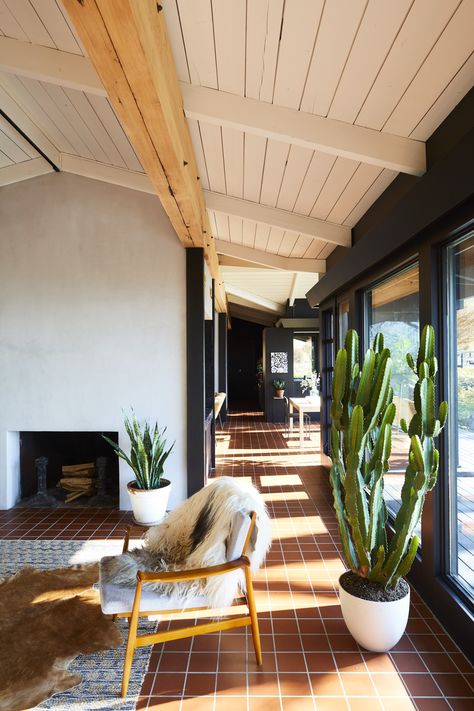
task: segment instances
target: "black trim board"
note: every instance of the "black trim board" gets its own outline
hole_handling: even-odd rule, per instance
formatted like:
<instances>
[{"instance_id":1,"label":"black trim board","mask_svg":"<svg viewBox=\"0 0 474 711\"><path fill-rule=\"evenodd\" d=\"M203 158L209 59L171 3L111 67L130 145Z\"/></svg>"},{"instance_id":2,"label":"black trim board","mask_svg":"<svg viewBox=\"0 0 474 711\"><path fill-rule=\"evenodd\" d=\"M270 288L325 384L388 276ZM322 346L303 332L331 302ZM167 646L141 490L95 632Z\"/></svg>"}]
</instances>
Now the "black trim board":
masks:
<instances>
[{"instance_id":1,"label":"black trim board","mask_svg":"<svg viewBox=\"0 0 474 711\"><path fill-rule=\"evenodd\" d=\"M205 413L205 335L204 304L204 253L202 248L191 248L186 250L186 329L187 343L186 347L187 357L186 369L187 381L187 493L189 497L202 488L206 482Z\"/></svg>"},{"instance_id":2,"label":"black trim board","mask_svg":"<svg viewBox=\"0 0 474 711\"><path fill-rule=\"evenodd\" d=\"M451 152L442 158L408 191L403 199L372 228L365 235L339 262L332 271L328 272L306 295L311 306L315 307L333 294L344 288L364 272L374 267L382 260L417 236L422 231L474 194L474 172L472 168L472 157L474 153L474 129L470 130L459 142Z\"/></svg>"},{"instance_id":3,"label":"black trim board","mask_svg":"<svg viewBox=\"0 0 474 711\"><path fill-rule=\"evenodd\" d=\"M227 357L227 339L228 323L227 314L223 313L217 313L218 321L218 391L226 393L226 399L222 405L220 412L220 416L223 423L227 418L227 404L228 390Z\"/></svg>"},{"instance_id":4,"label":"black trim board","mask_svg":"<svg viewBox=\"0 0 474 711\"><path fill-rule=\"evenodd\" d=\"M52 167L55 172L60 172L60 169L38 146L15 122L0 108L0 115L11 125L13 129L27 141L48 163Z\"/></svg>"}]
</instances>

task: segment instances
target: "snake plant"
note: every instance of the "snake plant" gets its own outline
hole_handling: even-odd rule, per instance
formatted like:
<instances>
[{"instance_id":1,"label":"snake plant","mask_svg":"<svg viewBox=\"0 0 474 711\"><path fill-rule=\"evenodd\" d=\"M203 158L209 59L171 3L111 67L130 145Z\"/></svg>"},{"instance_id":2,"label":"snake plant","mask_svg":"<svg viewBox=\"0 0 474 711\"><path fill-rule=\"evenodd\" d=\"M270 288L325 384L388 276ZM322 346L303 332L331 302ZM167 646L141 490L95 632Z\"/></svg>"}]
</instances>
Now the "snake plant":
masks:
<instances>
[{"instance_id":1,"label":"snake plant","mask_svg":"<svg viewBox=\"0 0 474 711\"><path fill-rule=\"evenodd\" d=\"M385 474L389 468L393 424L396 412L391 384L392 363L389 350L385 347L382 333L377 335L371 348L367 349L361 370L358 362L359 342L357 331L351 330L346 334L345 345L337 354L332 387L331 422L331 461L330 478L343 552L348 567L356 574L387 587L395 588L400 578L410 571L420 541L414 532L420 519L426 494L435 486L438 472L439 453L435 446L435 440L444 426L447 415L447 403L443 401L435 413L435 381L437 362L434 351L435 334L431 325L423 329L416 363L411 355L407 353L407 364L417 378L414 390L414 414L409 423L402 419L399 425L409 439L408 461L401 493L401 505L393 523L393 535L387 540L387 510L383 495Z\"/></svg>"},{"instance_id":2,"label":"snake plant","mask_svg":"<svg viewBox=\"0 0 474 711\"><path fill-rule=\"evenodd\" d=\"M147 421L142 429L136 415L132 411L132 417L124 416L124 425L130 440L130 457L125 452L118 444L103 434L102 437L112 446L118 456L127 462L135 476L137 489L153 489L160 488L165 462L174 447L174 442L170 448L166 449L165 427L160 431L156 422L153 428Z\"/></svg>"}]
</instances>

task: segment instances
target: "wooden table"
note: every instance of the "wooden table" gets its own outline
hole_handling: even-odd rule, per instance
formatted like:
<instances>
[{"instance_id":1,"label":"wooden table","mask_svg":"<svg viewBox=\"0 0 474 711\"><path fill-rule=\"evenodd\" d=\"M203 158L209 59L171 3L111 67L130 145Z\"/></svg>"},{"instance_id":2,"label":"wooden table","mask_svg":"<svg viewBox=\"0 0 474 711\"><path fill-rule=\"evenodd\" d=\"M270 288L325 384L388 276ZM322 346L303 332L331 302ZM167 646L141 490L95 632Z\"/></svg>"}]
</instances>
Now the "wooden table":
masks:
<instances>
[{"instance_id":1,"label":"wooden table","mask_svg":"<svg viewBox=\"0 0 474 711\"><path fill-rule=\"evenodd\" d=\"M289 398L289 411L290 415L289 422L289 428L291 432L293 429L293 419L292 414L295 408L299 411L299 435L300 447L303 447L304 441L304 413L309 413L320 412L320 396L313 396L311 397L293 397Z\"/></svg>"}]
</instances>

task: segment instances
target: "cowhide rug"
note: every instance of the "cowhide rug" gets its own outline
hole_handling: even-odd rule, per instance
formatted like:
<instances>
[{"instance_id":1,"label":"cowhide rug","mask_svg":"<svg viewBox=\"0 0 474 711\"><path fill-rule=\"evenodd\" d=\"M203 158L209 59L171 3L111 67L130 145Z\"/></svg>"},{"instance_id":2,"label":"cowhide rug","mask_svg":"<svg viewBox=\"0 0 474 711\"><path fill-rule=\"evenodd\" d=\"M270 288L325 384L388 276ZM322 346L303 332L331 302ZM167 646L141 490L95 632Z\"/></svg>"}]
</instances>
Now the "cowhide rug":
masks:
<instances>
[{"instance_id":1,"label":"cowhide rug","mask_svg":"<svg viewBox=\"0 0 474 711\"><path fill-rule=\"evenodd\" d=\"M0 711L21 711L33 707L57 692L73 687L81 681L80 676L68 673L68 666L75 657L120 646L122 642L120 633L111 619L101 613L98 592L91 587L98 579L98 564L51 570L25 568L0 584Z\"/></svg>"}]
</instances>

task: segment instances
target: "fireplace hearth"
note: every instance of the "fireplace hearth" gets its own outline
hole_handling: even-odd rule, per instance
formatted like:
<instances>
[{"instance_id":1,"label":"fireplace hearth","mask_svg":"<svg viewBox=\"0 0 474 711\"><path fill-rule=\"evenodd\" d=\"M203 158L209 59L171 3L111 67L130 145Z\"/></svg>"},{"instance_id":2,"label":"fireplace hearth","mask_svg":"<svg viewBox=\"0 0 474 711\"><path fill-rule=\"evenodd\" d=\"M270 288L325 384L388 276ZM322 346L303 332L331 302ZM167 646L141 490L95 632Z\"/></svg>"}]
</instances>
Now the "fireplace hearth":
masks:
<instances>
[{"instance_id":1,"label":"fireplace hearth","mask_svg":"<svg viewBox=\"0 0 474 711\"><path fill-rule=\"evenodd\" d=\"M21 499L18 505L28 507L79 507L87 506L117 508L119 503L119 476L118 459L102 436L101 432L20 432L20 477ZM118 432L103 432L112 440L118 442Z\"/></svg>"}]
</instances>

